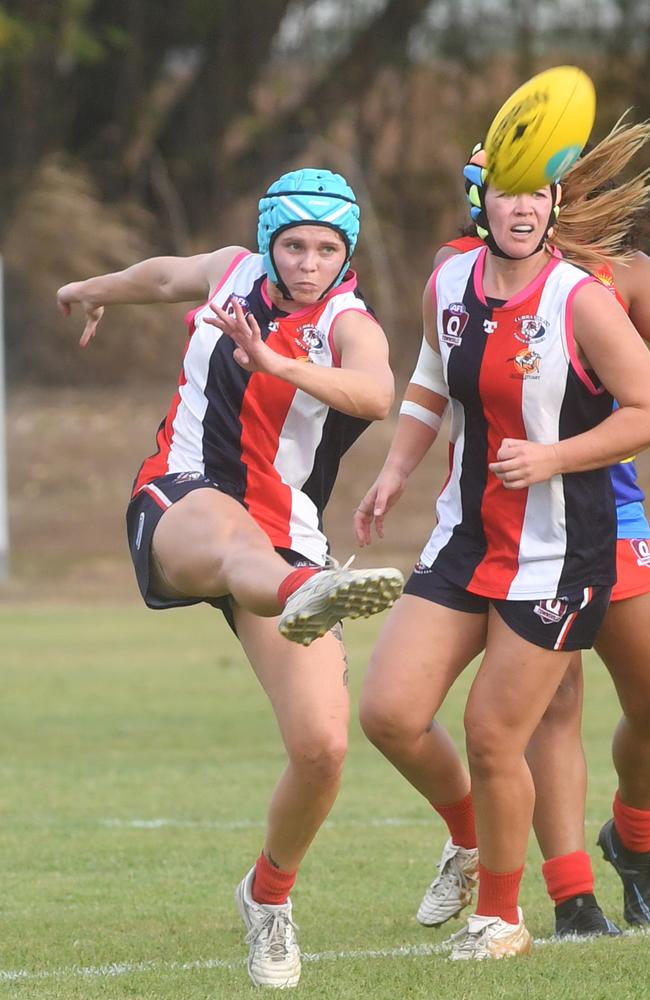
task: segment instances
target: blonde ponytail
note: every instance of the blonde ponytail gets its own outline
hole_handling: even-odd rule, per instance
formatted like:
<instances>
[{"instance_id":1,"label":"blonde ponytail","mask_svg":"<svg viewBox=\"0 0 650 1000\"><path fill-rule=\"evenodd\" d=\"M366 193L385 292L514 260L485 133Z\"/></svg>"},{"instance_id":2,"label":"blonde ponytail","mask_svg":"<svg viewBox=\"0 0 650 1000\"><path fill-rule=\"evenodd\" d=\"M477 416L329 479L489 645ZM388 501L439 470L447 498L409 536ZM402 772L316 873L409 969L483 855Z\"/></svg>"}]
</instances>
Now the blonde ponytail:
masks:
<instances>
[{"instance_id":1,"label":"blonde ponytail","mask_svg":"<svg viewBox=\"0 0 650 1000\"><path fill-rule=\"evenodd\" d=\"M558 220L554 227L552 241L570 261L592 271L608 263L626 263L630 261L634 247L633 231L650 203L650 167L644 170L628 181L618 184L616 179L633 158L650 139L650 121L634 125L623 123L626 113L618 121L608 135L578 160L562 179L562 203Z\"/></svg>"}]
</instances>

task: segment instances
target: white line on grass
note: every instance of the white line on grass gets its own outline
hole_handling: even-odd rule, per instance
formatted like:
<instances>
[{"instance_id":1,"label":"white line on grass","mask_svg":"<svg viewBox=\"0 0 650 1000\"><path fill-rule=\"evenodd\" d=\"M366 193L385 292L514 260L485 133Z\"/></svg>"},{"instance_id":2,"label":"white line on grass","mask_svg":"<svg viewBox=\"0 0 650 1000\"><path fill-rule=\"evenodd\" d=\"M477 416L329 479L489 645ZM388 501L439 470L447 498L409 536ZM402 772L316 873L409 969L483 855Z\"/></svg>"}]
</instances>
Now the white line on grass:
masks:
<instances>
[{"instance_id":1,"label":"white line on grass","mask_svg":"<svg viewBox=\"0 0 650 1000\"><path fill-rule=\"evenodd\" d=\"M246 819L227 821L189 820L169 818L154 818L150 819L134 818L130 819L108 818L99 820L101 826L113 828L158 829L169 827L184 828L214 829L224 831L264 828L267 824L262 820L250 820ZM349 827L389 827L430 826L434 818L426 819L390 817L336 821L327 820L324 824L324 828Z\"/></svg>"},{"instance_id":2,"label":"white line on grass","mask_svg":"<svg viewBox=\"0 0 650 1000\"><path fill-rule=\"evenodd\" d=\"M106 965L85 967L73 966L49 970L0 970L0 982L69 978L105 978L145 972L201 971L213 969L236 969L246 964L244 959L229 961L218 959L206 959L183 963L172 961L157 961L153 960L133 963L111 963ZM310 963L343 961L347 960L388 959L429 956L446 953L449 949L449 941L436 944L423 944L407 945L389 949L334 951L301 954L303 961ZM560 940L551 938L535 939L535 946L563 946L584 944L594 939L573 937ZM625 937L648 937L648 931L629 931L622 932Z\"/></svg>"},{"instance_id":3,"label":"white line on grass","mask_svg":"<svg viewBox=\"0 0 650 1000\"><path fill-rule=\"evenodd\" d=\"M226 832L247 829L261 829L266 827L266 821L245 819L226 821L196 820L169 818L162 817L149 819L139 818L124 819L118 818L105 818L98 821L100 826L112 828L154 830L166 828L212 829ZM435 818L425 819L398 817L377 817L360 820L325 820L324 828L356 827L360 828L373 827L407 827L430 826ZM602 826L602 820L586 820L585 827Z\"/></svg>"}]
</instances>

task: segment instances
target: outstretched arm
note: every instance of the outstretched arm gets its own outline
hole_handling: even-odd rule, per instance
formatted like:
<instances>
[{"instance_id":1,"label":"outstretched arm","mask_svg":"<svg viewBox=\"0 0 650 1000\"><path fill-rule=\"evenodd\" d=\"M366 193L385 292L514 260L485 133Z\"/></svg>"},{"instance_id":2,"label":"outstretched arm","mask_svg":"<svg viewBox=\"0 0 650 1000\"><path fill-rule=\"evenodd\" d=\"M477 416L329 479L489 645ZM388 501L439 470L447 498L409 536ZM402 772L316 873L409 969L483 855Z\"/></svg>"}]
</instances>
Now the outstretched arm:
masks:
<instances>
[{"instance_id":1,"label":"outstretched arm","mask_svg":"<svg viewBox=\"0 0 650 1000\"><path fill-rule=\"evenodd\" d=\"M80 303L85 313L85 325L80 344L84 347L93 337L106 305L117 304L146 304L156 302L182 302L206 299L237 253L244 248L228 247L214 252L187 257L155 257L137 263L123 270L69 283L59 289L57 295L58 308L65 317L70 316L72 304Z\"/></svg>"}]
</instances>

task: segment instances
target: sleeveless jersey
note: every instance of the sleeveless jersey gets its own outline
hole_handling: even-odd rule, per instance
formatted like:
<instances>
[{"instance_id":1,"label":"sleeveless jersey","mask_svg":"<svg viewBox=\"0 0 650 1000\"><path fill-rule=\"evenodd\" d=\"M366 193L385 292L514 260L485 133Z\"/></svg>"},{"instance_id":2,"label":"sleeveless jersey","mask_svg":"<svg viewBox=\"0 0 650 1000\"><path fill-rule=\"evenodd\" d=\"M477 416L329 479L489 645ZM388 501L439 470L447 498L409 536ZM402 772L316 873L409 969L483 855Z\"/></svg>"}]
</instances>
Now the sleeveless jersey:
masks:
<instances>
[{"instance_id":1,"label":"sleeveless jersey","mask_svg":"<svg viewBox=\"0 0 650 1000\"><path fill-rule=\"evenodd\" d=\"M608 469L559 476L522 490L507 490L489 469L504 436L548 443L568 438L596 426L611 413L612 397L595 384L579 362L573 340L570 305L576 289L595 278L554 256L533 283L502 306L489 306L481 289L486 250L485 246L450 258L434 274L440 348L452 409L449 476L437 502L438 523L421 556L422 564L435 567L449 581L485 597L518 600L554 598L590 586L610 586L615 578L615 507Z\"/></svg>"},{"instance_id":2,"label":"sleeveless jersey","mask_svg":"<svg viewBox=\"0 0 650 1000\"><path fill-rule=\"evenodd\" d=\"M638 482L638 476L634 456L610 467L610 474L616 502L617 524L617 536L622 539L637 538L650 538L650 528L643 506L644 494ZM477 236L464 236L451 240L445 244L461 253L484 246L483 241ZM627 308L615 287L611 269L605 265L594 272L594 276L611 291L626 312Z\"/></svg>"},{"instance_id":3,"label":"sleeveless jersey","mask_svg":"<svg viewBox=\"0 0 650 1000\"><path fill-rule=\"evenodd\" d=\"M368 425L368 421L342 414L285 381L269 374L246 372L233 358L234 341L204 320L213 302L226 309L234 300L257 319L264 341L279 354L325 367L340 366L333 340L334 321L348 309L371 314L357 290L356 275L350 270L346 279L320 302L288 315L274 308L266 291L266 278L261 255L245 252L235 258L210 301L187 314L188 338L178 389L157 435L157 452L142 463L132 493L165 473L203 473L241 500L275 546L292 549L322 565L328 546L322 530L322 514L331 492L342 455Z\"/></svg>"}]
</instances>

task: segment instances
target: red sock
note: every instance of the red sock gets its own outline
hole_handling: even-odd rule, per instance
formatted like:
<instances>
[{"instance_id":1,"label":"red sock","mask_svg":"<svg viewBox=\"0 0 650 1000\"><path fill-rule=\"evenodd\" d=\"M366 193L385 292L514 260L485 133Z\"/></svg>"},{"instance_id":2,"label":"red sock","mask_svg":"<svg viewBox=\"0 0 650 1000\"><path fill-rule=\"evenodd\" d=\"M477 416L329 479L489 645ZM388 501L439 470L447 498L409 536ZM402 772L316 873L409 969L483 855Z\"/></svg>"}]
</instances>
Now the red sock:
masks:
<instances>
[{"instance_id":1,"label":"red sock","mask_svg":"<svg viewBox=\"0 0 650 1000\"><path fill-rule=\"evenodd\" d=\"M255 873L252 889L252 895L254 900L259 903L269 905L281 905L286 903L297 876L297 872L285 872L273 866L262 851L256 862Z\"/></svg>"},{"instance_id":2,"label":"red sock","mask_svg":"<svg viewBox=\"0 0 650 1000\"><path fill-rule=\"evenodd\" d=\"M468 849L476 848L477 842L474 813L471 792L466 797L455 803L447 805L438 805L431 803L436 812L442 817L448 827L452 842L456 845Z\"/></svg>"},{"instance_id":3,"label":"red sock","mask_svg":"<svg viewBox=\"0 0 650 1000\"><path fill-rule=\"evenodd\" d=\"M519 888L524 871L523 867L513 872L495 873L488 870L479 861L479 893L476 914L484 916L497 916L510 924L519 924L518 903Z\"/></svg>"},{"instance_id":4,"label":"red sock","mask_svg":"<svg viewBox=\"0 0 650 1000\"><path fill-rule=\"evenodd\" d=\"M617 789L614 799L613 808L614 824L623 845L626 849L635 852L650 852L650 811L642 810L629 806L622 801Z\"/></svg>"},{"instance_id":5,"label":"red sock","mask_svg":"<svg viewBox=\"0 0 650 1000\"><path fill-rule=\"evenodd\" d=\"M292 570L279 586L277 594L279 603L284 607L289 597L308 579L317 573L321 571L320 568L304 567Z\"/></svg>"},{"instance_id":6,"label":"red sock","mask_svg":"<svg viewBox=\"0 0 650 1000\"><path fill-rule=\"evenodd\" d=\"M594 888L594 879L590 857L585 851L578 851L552 858L544 862L542 869L548 893L556 906L570 898L579 895L593 894Z\"/></svg>"}]
</instances>

